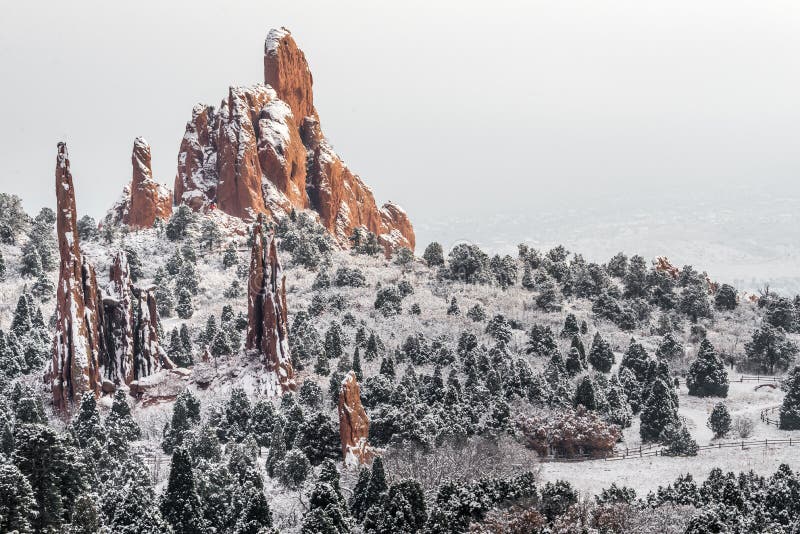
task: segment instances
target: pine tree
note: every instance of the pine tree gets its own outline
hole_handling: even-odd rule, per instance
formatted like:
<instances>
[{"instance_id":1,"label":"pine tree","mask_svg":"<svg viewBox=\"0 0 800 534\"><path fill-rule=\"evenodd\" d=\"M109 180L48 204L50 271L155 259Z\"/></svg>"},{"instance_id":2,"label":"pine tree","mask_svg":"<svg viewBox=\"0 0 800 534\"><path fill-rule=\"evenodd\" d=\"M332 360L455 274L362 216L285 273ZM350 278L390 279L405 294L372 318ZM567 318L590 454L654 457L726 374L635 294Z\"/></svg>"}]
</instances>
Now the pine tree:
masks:
<instances>
[{"instance_id":1,"label":"pine tree","mask_svg":"<svg viewBox=\"0 0 800 534\"><path fill-rule=\"evenodd\" d=\"M570 377L572 377L581 372L583 368L580 356L578 349L573 347L570 350L565 361L565 368Z\"/></svg>"},{"instance_id":2,"label":"pine tree","mask_svg":"<svg viewBox=\"0 0 800 534\"><path fill-rule=\"evenodd\" d=\"M579 327L576 316L571 313L566 316L563 328L559 336L564 339L569 339L578 334L579 334Z\"/></svg>"},{"instance_id":3,"label":"pine tree","mask_svg":"<svg viewBox=\"0 0 800 534\"><path fill-rule=\"evenodd\" d=\"M191 294L186 288L180 288L176 310L179 318L184 319L190 319L194 312L192 301Z\"/></svg>"},{"instance_id":4,"label":"pine tree","mask_svg":"<svg viewBox=\"0 0 800 534\"><path fill-rule=\"evenodd\" d=\"M104 439L105 435L105 431L102 424L95 396L93 392L88 392L83 395L78 413L72 422L72 428L79 444L83 448L87 447L90 440L95 439Z\"/></svg>"},{"instance_id":5,"label":"pine tree","mask_svg":"<svg viewBox=\"0 0 800 534\"><path fill-rule=\"evenodd\" d=\"M32 294L43 301L49 300L55 293L55 288L47 273L43 271L38 275L36 280L31 287Z\"/></svg>"},{"instance_id":6,"label":"pine tree","mask_svg":"<svg viewBox=\"0 0 800 534\"><path fill-rule=\"evenodd\" d=\"M596 410L598 406L595 389L595 385L589 376L585 376L581 381L577 387L573 404L577 408L580 404L588 410Z\"/></svg>"},{"instance_id":7,"label":"pine tree","mask_svg":"<svg viewBox=\"0 0 800 534\"><path fill-rule=\"evenodd\" d=\"M643 408L641 414L640 436L643 441L658 441L663 430L669 425L680 426L678 417L677 408L673 400L670 387L660 379L656 379L652 386L651 391Z\"/></svg>"},{"instance_id":8,"label":"pine tree","mask_svg":"<svg viewBox=\"0 0 800 534\"><path fill-rule=\"evenodd\" d=\"M571 344L571 348L576 348L579 353L582 366L585 370L588 366L585 347L579 335L572 336Z\"/></svg>"},{"instance_id":9,"label":"pine tree","mask_svg":"<svg viewBox=\"0 0 800 534\"><path fill-rule=\"evenodd\" d=\"M685 350L682 344L676 340L674 336L671 332L664 333L664 335L656 351L656 356L661 359L671 361L682 358L684 356Z\"/></svg>"},{"instance_id":10,"label":"pine tree","mask_svg":"<svg viewBox=\"0 0 800 534\"><path fill-rule=\"evenodd\" d=\"M182 323L180 327L179 334L181 343L182 351L189 357L190 361L192 360L193 348L189 331L188 327L186 323Z\"/></svg>"},{"instance_id":11,"label":"pine tree","mask_svg":"<svg viewBox=\"0 0 800 534\"><path fill-rule=\"evenodd\" d=\"M779 427L783 430L796 430L800 429L800 366L796 366L785 382L786 392L780 411Z\"/></svg>"},{"instance_id":12,"label":"pine tree","mask_svg":"<svg viewBox=\"0 0 800 534\"><path fill-rule=\"evenodd\" d=\"M349 500L349 509L351 514L359 523L362 522L367 511L366 501L368 489L371 477L369 469L362 467L359 471L358 478L352 494Z\"/></svg>"},{"instance_id":13,"label":"pine tree","mask_svg":"<svg viewBox=\"0 0 800 534\"><path fill-rule=\"evenodd\" d=\"M194 426L200 422L200 413L199 403L192 393L188 389L181 392L178 396L173 406L173 412L170 422L165 426L162 447L166 453L170 453L177 447L182 444L187 433Z\"/></svg>"},{"instance_id":14,"label":"pine tree","mask_svg":"<svg viewBox=\"0 0 800 534\"><path fill-rule=\"evenodd\" d=\"M232 388L230 396L226 402L224 408L225 416L220 426L228 440L240 442L248 435L250 427L250 418L251 406L246 393L243 388L237 386Z\"/></svg>"},{"instance_id":15,"label":"pine tree","mask_svg":"<svg viewBox=\"0 0 800 534\"><path fill-rule=\"evenodd\" d=\"M36 278L43 272L42 261L38 251L35 245L32 241L28 241L22 248L22 256L20 266L20 274L24 277Z\"/></svg>"},{"instance_id":16,"label":"pine tree","mask_svg":"<svg viewBox=\"0 0 800 534\"><path fill-rule=\"evenodd\" d=\"M18 337L22 337L26 335L32 330L33 326L29 297L25 294L23 294L19 297L13 317L10 330L12 332Z\"/></svg>"},{"instance_id":17,"label":"pine tree","mask_svg":"<svg viewBox=\"0 0 800 534\"><path fill-rule=\"evenodd\" d=\"M720 438L725 436L730 431L732 422L730 414L724 403L717 403L713 409L708 419L707 425L714 433L714 438Z\"/></svg>"},{"instance_id":18,"label":"pine tree","mask_svg":"<svg viewBox=\"0 0 800 534\"><path fill-rule=\"evenodd\" d=\"M238 515L232 534L258 534L269 532L267 528L272 526L272 513L265 495L261 489L256 487L251 484L247 484L243 489L244 499L244 507Z\"/></svg>"},{"instance_id":19,"label":"pine tree","mask_svg":"<svg viewBox=\"0 0 800 534\"><path fill-rule=\"evenodd\" d=\"M201 502L197 493L194 475L192 469L192 459L187 449L180 447L173 453L169 478L166 490L162 498L160 508L164 518L172 527L175 532L198 533L206 531L206 525L203 515Z\"/></svg>"},{"instance_id":20,"label":"pine tree","mask_svg":"<svg viewBox=\"0 0 800 534\"><path fill-rule=\"evenodd\" d=\"M220 230L218 226L214 220L210 218L206 218L203 222L201 228L201 237L200 242L209 250L218 245L222 238Z\"/></svg>"},{"instance_id":21,"label":"pine tree","mask_svg":"<svg viewBox=\"0 0 800 534\"><path fill-rule=\"evenodd\" d=\"M14 464L2 463L0 467L0 532L17 532L21 534L28 534L34 532L32 524L37 512L37 505L31 485L28 480Z\"/></svg>"},{"instance_id":22,"label":"pine tree","mask_svg":"<svg viewBox=\"0 0 800 534\"><path fill-rule=\"evenodd\" d=\"M130 441L140 439L141 435L141 430L137 422L133 419L127 399L127 395L121 389L115 392L112 406L106 421L106 427L115 426L122 430L124 436Z\"/></svg>"},{"instance_id":23,"label":"pine tree","mask_svg":"<svg viewBox=\"0 0 800 534\"><path fill-rule=\"evenodd\" d=\"M452 297L449 304L446 314L449 315L455 316L460 315L460 311L455 297Z\"/></svg>"},{"instance_id":24,"label":"pine tree","mask_svg":"<svg viewBox=\"0 0 800 534\"><path fill-rule=\"evenodd\" d=\"M382 359L380 367L380 374L385 376L393 381L396 375L395 371L394 360L390 355Z\"/></svg>"},{"instance_id":25,"label":"pine tree","mask_svg":"<svg viewBox=\"0 0 800 534\"><path fill-rule=\"evenodd\" d=\"M647 377L647 373L649 366L649 355L644 347L632 338L630 344L621 361L620 367L629 368L639 382L644 382Z\"/></svg>"},{"instance_id":26,"label":"pine tree","mask_svg":"<svg viewBox=\"0 0 800 534\"><path fill-rule=\"evenodd\" d=\"M367 340L365 350L365 358L367 362L374 360L378 355L380 346L378 338L375 333L376 332L371 332Z\"/></svg>"},{"instance_id":27,"label":"pine tree","mask_svg":"<svg viewBox=\"0 0 800 534\"><path fill-rule=\"evenodd\" d=\"M179 292L186 290L193 295L197 295L199 291L199 280L196 271L195 264L189 261L184 261L176 278L176 287Z\"/></svg>"},{"instance_id":28,"label":"pine tree","mask_svg":"<svg viewBox=\"0 0 800 534\"><path fill-rule=\"evenodd\" d=\"M557 346L552 329L548 326L534 324L529 333L529 338L526 347L526 353L538 356L548 356L556 350Z\"/></svg>"},{"instance_id":29,"label":"pine tree","mask_svg":"<svg viewBox=\"0 0 800 534\"><path fill-rule=\"evenodd\" d=\"M314 368L314 372L322 376L328 376L331 372L329 363L328 358L325 352L320 352L317 358Z\"/></svg>"},{"instance_id":30,"label":"pine tree","mask_svg":"<svg viewBox=\"0 0 800 534\"><path fill-rule=\"evenodd\" d=\"M476 304L467 311L467 317L475 322L481 322L485 320L487 316L484 308L480 304Z\"/></svg>"},{"instance_id":31,"label":"pine tree","mask_svg":"<svg viewBox=\"0 0 800 534\"><path fill-rule=\"evenodd\" d=\"M599 332L597 332L594 337L588 357L589 364L596 370L600 372L606 373L610 372L615 360L615 356L609 345L601 336Z\"/></svg>"},{"instance_id":32,"label":"pine tree","mask_svg":"<svg viewBox=\"0 0 800 534\"><path fill-rule=\"evenodd\" d=\"M230 241L227 246L223 255L222 264L225 269L235 266L239 263L239 258L235 243Z\"/></svg>"},{"instance_id":33,"label":"pine tree","mask_svg":"<svg viewBox=\"0 0 800 534\"><path fill-rule=\"evenodd\" d=\"M690 395L702 397L710 396L727 397L728 387L727 373L724 364L709 341L705 339L701 343L696 360L689 367L686 382Z\"/></svg>"},{"instance_id":34,"label":"pine tree","mask_svg":"<svg viewBox=\"0 0 800 534\"><path fill-rule=\"evenodd\" d=\"M266 470L269 476L274 478L280 475L282 465L286 455L286 446L284 432L284 421L282 417L277 417L274 423L270 439L270 447L266 462Z\"/></svg>"},{"instance_id":35,"label":"pine tree","mask_svg":"<svg viewBox=\"0 0 800 534\"><path fill-rule=\"evenodd\" d=\"M442 246L436 242L431 242L426 248L423 254L423 258L429 267L436 267L444 265L444 259Z\"/></svg>"},{"instance_id":36,"label":"pine tree","mask_svg":"<svg viewBox=\"0 0 800 534\"><path fill-rule=\"evenodd\" d=\"M363 374L361 364L361 359L358 345L357 347L356 345L353 357L352 365L352 369L355 373L358 381L363 381Z\"/></svg>"},{"instance_id":37,"label":"pine tree","mask_svg":"<svg viewBox=\"0 0 800 534\"><path fill-rule=\"evenodd\" d=\"M365 513L372 507L379 504L388 490L382 457L378 456L373 461L369 483L367 487L363 503L363 509Z\"/></svg>"},{"instance_id":38,"label":"pine tree","mask_svg":"<svg viewBox=\"0 0 800 534\"><path fill-rule=\"evenodd\" d=\"M130 247L125 247L124 251L128 264L130 277L132 282L136 282L144 277L143 266L136 250Z\"/></svg>"},{"instance_id":39,"label":"pine tree","mask_svg":"<svg viewBox=\"0 0 800 534\"><path fill-rule=\"evenodd\" d=\"M218 357L232 354L233 350L231 346L228 333L224 331L219 331L214 337L211 343L210 348L211 353L215 358Z\"/></svg>"},{"instance_id":40,"label":"pine tree","mask_svg":"<svg viewBox=\"0 0 800 534\"><path fill-rule=\"evenodd\" d=\"M337 359L343 354L343 334L340 325L334 321L326 332L324 344L324 351L327 359Z\"/></svg>"},{"instance_id":41,"label":"pine tree","mask_svg":"<svg viewBox=\"0 0 800 534\"><path fill-rule=\"evenodd\" d=\"M341 453L340 444L340 437L338 431L330 417L324 413L318 412L311 415L299 425L294 442L295 447L303 451L312 465L318 465L326 459L333 459L340 458Z\"/></svg>"}]
</instances>

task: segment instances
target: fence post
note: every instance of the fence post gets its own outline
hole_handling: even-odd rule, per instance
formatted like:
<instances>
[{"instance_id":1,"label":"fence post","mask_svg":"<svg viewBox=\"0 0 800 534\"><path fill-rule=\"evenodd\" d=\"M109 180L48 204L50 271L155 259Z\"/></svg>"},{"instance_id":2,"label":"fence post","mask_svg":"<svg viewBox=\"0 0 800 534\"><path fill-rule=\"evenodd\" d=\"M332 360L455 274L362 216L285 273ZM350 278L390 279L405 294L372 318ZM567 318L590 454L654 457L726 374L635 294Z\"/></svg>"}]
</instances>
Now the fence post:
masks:
<instances>
[{"instance_id":1,"label":"fence post","mask_svg":"<svg viewBox=\"0 0 800 534\"><path fill-rule=\"evenodd\" d=\"M744 442L742 439L741 445L741 449L744 450Z\"/></svg>"}]
</instances>

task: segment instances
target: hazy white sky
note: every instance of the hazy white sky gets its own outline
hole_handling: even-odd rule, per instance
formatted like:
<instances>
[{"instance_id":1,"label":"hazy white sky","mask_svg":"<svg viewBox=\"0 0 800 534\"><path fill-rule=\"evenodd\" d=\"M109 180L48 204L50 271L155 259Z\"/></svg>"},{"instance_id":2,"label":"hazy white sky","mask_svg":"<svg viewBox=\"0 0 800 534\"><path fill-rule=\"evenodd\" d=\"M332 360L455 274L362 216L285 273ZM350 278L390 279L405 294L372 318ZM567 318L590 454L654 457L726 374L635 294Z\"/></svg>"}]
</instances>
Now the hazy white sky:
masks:
<instances>
[{"instance_id":1,"label":"hazy white sky","mask_svg":"<svg viewBox=\"0 0 800 534\"><path fill-rule=\"evenodd\" d=\"M0 20L0 99L4 108L0 139L0 190L21 194L29 211L53 204L53 172L57 140L69 142L79 211L100 217L130 178L130 153L134 137L142 135L152 143L155 177L172 187L179 143L194 102L220 103L229 85L262 82L263 39L270 27L288 26L309 60L315 81L315 99L326 134L346 161L373 189L379 201L394 200L405 207L414 221L461 214L506 212L594 199L600 191L632 196L683 187L704 192L746 186L800 191L800 4L795 0L701 0L401 1L140 1L135 2L4 0Z\"/></svg>"}]
</instances>

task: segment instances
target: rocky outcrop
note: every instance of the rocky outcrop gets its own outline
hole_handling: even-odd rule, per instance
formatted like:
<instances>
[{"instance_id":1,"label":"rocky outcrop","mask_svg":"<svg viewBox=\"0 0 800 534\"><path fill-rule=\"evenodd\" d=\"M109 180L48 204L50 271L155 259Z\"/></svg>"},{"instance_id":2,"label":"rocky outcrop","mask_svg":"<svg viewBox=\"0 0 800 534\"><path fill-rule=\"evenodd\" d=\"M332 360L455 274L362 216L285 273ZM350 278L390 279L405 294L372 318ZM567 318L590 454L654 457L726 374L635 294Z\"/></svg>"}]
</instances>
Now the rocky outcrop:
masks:
<instances>
[{"instance_id":1,"label":"rocky outcrop","mask_svg":"<svg viewBox=\"0 0 800 534\"><path fill-rule=\"evenodd\" d=\"M109 283L106 293L100 289L94 267L82 256L78 239L74 190L66 145L60 142L56 162L57 228L60 258L60 266L56 308L56 331L54 336L52 361L44 377L50 384L55 408L65 412L88 391L99 395L101 391L109 393L121 386L126 387L135 380L151 375L162 367L171 365L159 343L157 326L156 303L151 289L136 289L131 282L125 254L120 251L114 258L109 275Z\"/></svg>"},{"instance_id":2,"label":"rocky outcrop","mask_svg":"<svg viewBox=\"0 0 800 534\"><path fill-rule=\"evenodd\" d=\"M108 341L108 349L103 367L103 377L117 388L129 386L133 381L142 379L158 372L163 368L172 369L175 365L170 361L160 343L158 329L157 305L153 289L135 287L131 280L125 252L120 251L114 257L110 271L110 280L107 293L103 297L103 302L105 322L104 327Z\"/></svg>"},{"instance_id":3,"label":"rocky outcrop","mask_svg":"<svg viewBox=\"0 0 800 534\"><path fill-rule=\"evenodd\" d=\"M266 394L276 396L284 392L296 390L296 386L288 341L288 331L285 280L277 254L276 242L273 236L264 236L262 229L262 218L253 227L253 240L248 285L248 325L245 349L260 353L265 363L269 375L266 380Z\"/></svg>"},{"instance_id":4,"label":"rocky outcrop","mask_svg":"<svg viewBox=\"0 0 800 534\"><path fill-rule=\"evenodd\" d=\"M124 224L134 229L152 228L156 219L167 220L172 214L172 193L153 179L151 164L151 147L143 137L135 138L131 159L132 163L132 182L124 188L121 197L109 211L104 222L112 224Z\"/></svg>"},{"instance_id":5,"label":"rocky outcrop","mask_svg":"<svg viewBox=\"0 0 800 534\"><path fill-rule=\"evenodd\" d=\"M354 371L350 371L342 382L339 394L338 409L340 424L340 436L343 459L346 465L360 465L369 463L377 455L378 450L370 446L367 441L369 432L369 419L362 405L360 395L360 388Z\"/></svg>"},{"instance_id":6,"label":"rocky outcrop","mask_svg":"<svg viewBox=\"0 0 800 534\"><path fill-rule=\"evenodd\" d=\"M391 203L379 208L370 189L344 163L323 135L313 100L313 79L303 52L299 49L287 29L271 30L265 42L264 69L265 85L231 88L218 113L211 106L195 105L180 148L174 198L176 204L184 203L196 210L219 209L231 215L251 220L263 213L271 217L285 216L293 209L313 209L319 214L320 222L342 246L347 246L354 228L363 227L374 233L388 246L414 248L415 242L413 227L404 211Z\"/></svg>"},{"instance_id":7,"label":"rocky outcrop","mask_svg":"<svg viewBox=\"0 0 800 534\"><path fill-rule=\"evenodd\" d=\"M97 310L98 306L96 278L93 269L82 259L77 232L77 216L74 191L67 148L65 143L59 143L55 170L57 205L57 229L60 257L59 281L57 290L56 321L52 362L45 378L50 382L54 406L59 410L65 411L86 392L100 393L99 355L101 338Z\"/></svg>"}]
</instances>

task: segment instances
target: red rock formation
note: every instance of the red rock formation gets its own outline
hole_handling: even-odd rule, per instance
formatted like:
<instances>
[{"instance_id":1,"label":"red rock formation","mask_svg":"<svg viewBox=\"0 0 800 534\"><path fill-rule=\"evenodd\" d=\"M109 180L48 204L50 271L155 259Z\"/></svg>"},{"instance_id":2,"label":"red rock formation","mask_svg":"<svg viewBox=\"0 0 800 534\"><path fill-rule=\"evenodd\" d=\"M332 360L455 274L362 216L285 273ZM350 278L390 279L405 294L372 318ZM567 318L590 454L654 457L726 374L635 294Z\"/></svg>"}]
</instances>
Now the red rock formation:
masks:
<instances>
[{"instance_id":1,"label":"red rock formation","mask_svg":"<svg viewBox=\"0 0 800 534\"><path fill-rule=\"evenodd\" d=\"M661 256L657 256L653 262L655 271L662 272L667 274L671 277L676 280L680 277L680 269L671 264L667 257Z\"/></svg>"},{"instance_id":2,"label":"red rock formation","mask_svg":"<svg viewBox=\"0 0 800 534\"><path fill-rule=\"evenodd\" d=\"M132 286L126 254L120 250L114 257L110 271L109 294L105 296L104 301L106 324L106 330L113 350L109 350L104 366L104 377L116 387L129 384L134 380L134 314Z\"/></svg>"},{"instance_id":3,"label":"red rock formation","mask_svg":"<svg viewBox=\"0 0 800 534\"><path fill-rule=\"evenodd\" d=\"M285 280L277 254L275 239L271 236L263 237L261 219L253 228L253 240L248 287L248 327L245 348L249 350L259 351L266 364L268 372L266 391L267 395L278 395L284 392L296 389L288 342L287 312L285 288Z\"/></svg>"},{"instance_id":4,"label":"red rock formation","mask_svg":"<svg viewBox=\"0 0 800 534\"><path fill-rule=\"evenodd\" d=\"M120 251L115 255L110 271L110 282L108 294L104 296L105 331L110 342L103 368L103 375L115 388L128 386L134 381L153 375L163 368L174 368L160 344L157 326L157 305L153 290L149 288L138 288L132 285L125 253Z\"/></svg>"},{"instance_id":5,"label":"red rock formation","mask_svg":"<svg viewBox=\"0 0 800 534\"><path fill-rule=\"evenodd\" d=\"M338 408L340 423L340 434L343 459L346 465L359 465L369 463L379 453L376 449L368 445L369 419L361 403L360 394L360 388L354 372L350 371L341 384L339 395Z\"/></svg>"},{"instance_id":6,"label":"red rock formation","mask_svg":"<svg viewBox=\"0 0 800 534\"><path fill-rule=\"evenodd\" d=\"M318 212L322 224L342 246L347 246L354 228L363 227L376 234L383 243L392 247L414 248L415 242L413 227L404 211L391 203L379 208L370 189L347 167L322 134L313 100L313 79L305 57L287 30L271 30L265 43L264 72L266 84L245 88L231 88L218 113L208 106L195 106L181 145L175 187L175 203L185 203L197 211L214 206L234 216L251 219L262 213L272 216L286 215L293 209L313 209Z\"/></svg>"},{"instance_id":7,"label":"red rock formation","mask_svg":"<svg viewBox=\"0 0 800 534\"><path fill-rule=\"evenodd\" d=\"M135 139L131 158L133 171L131 183L123 189L123 195L111 209L106 217L106 222L113 224L122 223L134 229L151 228L157 218L166 221L172 214L172 193L153 179L151 167L151 150L149 144L141 136Z\"/></svg>"},{"instance_id":8,"label":"red rock formation","mask_svg":"<svg viewBox=\"0 0 800 534\"><path fill-rule=\"evenodd\" d=\"M97 301L97 288L93 269L82 260L77 231L77 216L73 184L66 143L59 143L55 173L57 204L57 229L60 257L60 266L56 310L56 331L54 339L52 364L45 378L50 382L55 407L60 410L67 410L71 404L87 392L99 393L99 367L100 335L96 311Z\"/></svg>"}]
</instances>

